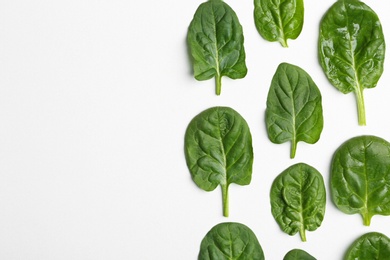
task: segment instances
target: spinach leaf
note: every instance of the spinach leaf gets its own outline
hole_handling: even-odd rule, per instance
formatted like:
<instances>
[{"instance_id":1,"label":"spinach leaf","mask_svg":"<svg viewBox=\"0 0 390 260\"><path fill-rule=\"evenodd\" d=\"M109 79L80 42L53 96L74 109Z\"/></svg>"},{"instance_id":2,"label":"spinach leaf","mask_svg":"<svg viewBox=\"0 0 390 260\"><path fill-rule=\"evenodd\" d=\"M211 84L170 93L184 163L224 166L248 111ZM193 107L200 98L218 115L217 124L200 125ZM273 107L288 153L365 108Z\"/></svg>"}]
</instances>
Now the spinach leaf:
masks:
<instances>
[{"instance_id":1,"label":"spinach leaf","mask_svg":"<svg viewBox=\"0 0 390 260\"><path fill-rule=\"evenodd\" d=\"M301 141L312 144L316 143L319 139L323 128L322 99L319 89L309 75L302 68L286 63L281 63L274 74L267 98L266 119L267 130L269 139L274 143L280 144L291 140L291 150L290 157L294 159L296 151L297 143Z\"/></svg>"},{"instance_id":2,"label":"spinach leaf","mask_svg":"<svg viewBox=\"0 0 390 260\"><path fill-rule=\"evenodd\" d=\"M232 9L232 8L221 0L210 0L201 4L198 8L188 29L187 40L192 58L194 75L197 80L207 80L215 76L216 84L216 94L220 96L221 90L221 79L223 75L233 79L237 79L245 77L247 73L247 69L245 61L244 39L242 27L235 12Z\"/></svg>"},{"instance_id":3,"label":"spinach leaf","mask_svg":"<svg viewBox=\"0 0 390 260\"><path fill-rule=\"evenodd\" d=\"M366 125L365 109L363 91L366 88L374 88L383 72L385 53L385 41L381 24L378 17L374 11L364 3L357 0L339 0L333 4L324 16L320 25L319 48L319 55L320 63L331 84L344 94L354 92L357 100L358 116L359 125Z\"/></svg>"},{"instance_id":4,"label":"spinach leaf","mask_svg":"<svg viewBox=\"0 0 390 260\"><path fill-rule=\"evenodd\" d=\"M254 12L255 26L262 37L267 40L272 42L279 41L283 47L288 47L287 43L287 39L296 39L300 34L303 26L304 18L304 5L303 0L254 0L255 7Z\"/></svg>"},{"instance_id":5,"label":"spinach leaf","mask_svg":"<svg viewBox=\"0 0 390 260\"><path fill-rule=\"evenodd\" d=\"M254 260L264 260L264 254L260 244L252 230L246 226L239 223L230 222L226 223L221 223L215 226L209 231L201 242L200 251L198 259L201 260L229 260L233 259L240 260L245 260L249 259Z\"/></svg>"},{"instance_id":6,"label":"spinach leaf","mask_svg":"<svg viewBox=\"0 0 390 260\"><path fill-rule=\"evenodd\" d=\"M247 185L250 183L252 174L253 154L252 141L250 130L244 118L237 112L231 108L227 107L212 107L202 112L192 119L185 133L185 154L187 165L190 171L193 181L202 189L206 191L213 191L219 184L222 188L223 208L223 215L227 217L229 213L228 204L228 188L231 183L235 183L241 185Z\"/></svg>"},{"instance_id":7,"label":"spinach leaf","mask_svg":"<svg viewBox=\"0 0 390 260\"><path fill-rule=\"evenodd\" d=\"M389 259L390 253L390 239L383 234L376 232L371 232L366 234L365 234L358 238L353 243L349 248L344 258L346 260L378 260Z\"/></svg>"},{"instance_id":8,"label":"spinach leaf","mask_svg":"<svg viewBox=\"0 0 390 260\"><path fill-rule=\"evenodd\" d=\"M330 184L332 199L336 206L343 212L349 214L354 214L358 213L362 215L364 225L369 226L372 216L376 214L383 215L390 215L390 189L388 188L390 184L390 143L383 139L375 136L359 136L350 139L341 145L336 151L333 157L331 167Z\"/></svg>"},{"instance_id":9,"label":"spinach leaf","mask_svg":"<svg viewBox=\"0 0 390 260\"><path fill-rule=\"evenodd\" d=\"M305 230L314 231L321 225L325 213L326 193L322 175L314 168L304 163L299 163L291 166L277 176L272 185L270 196L272 214L282 230L289 235L293 235L299 232L302 241L306 241Z\"/></svg>"},{"instance_id":10,"label":"spinach leaf","mask_svg":"<svg viewBox=\"0 0 390 260\"><path fill-rule=\"evenodd\" d=\"M283 259L284 260L316 260L316 258L315 258L309 254L305 251L300 249L293 249L288 252Z\"/></svg>"}]
</instances>

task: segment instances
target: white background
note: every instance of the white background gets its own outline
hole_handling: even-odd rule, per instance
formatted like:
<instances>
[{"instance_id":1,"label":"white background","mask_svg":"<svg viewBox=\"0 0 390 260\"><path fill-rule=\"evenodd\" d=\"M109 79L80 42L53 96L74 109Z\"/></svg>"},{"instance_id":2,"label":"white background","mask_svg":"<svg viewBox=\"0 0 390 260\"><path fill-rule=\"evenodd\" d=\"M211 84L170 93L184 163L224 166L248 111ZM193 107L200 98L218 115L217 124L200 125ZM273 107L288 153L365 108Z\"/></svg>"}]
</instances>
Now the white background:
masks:
<instances>
[{"instance_id":1,"label":"white background","mask_svg":"<svg viewBox=\"0 0 390 260\"><path fill-rule=\"evenodd\" d=\"M328 189L329 171L332 154L341 143L356 135L371 134L390 140L390 96L389 59L385 60L385 71L376 88L365 91L367 127L358 126L354 94L343 95L330 85L318 63L317 48L319 20L334 1L305 1L305 21L302 33L297 40L289 40L289 49L263 40L255 29L253 17L253 1L231 0L226 2L236 11L244 31L248 73L243 80L222 79L222 96L214 95L214 80L200 82L193 78L186 45L187 28L201 1L168 0L164 1L86 0L51 1L3 0L0 4L0 259L8 260L21 259L47 260L72 259L197 259L201 239L216 224L229 221L244 223L254 231L264 250L266 259L279 260L292 248L302 248L321 260L340 259L354 239L368 231L378 231L390 236L390 217L374 216L370 227L363 226L361 216L341 213L331 201L328 192L325 218L320 228L313 232L307 232L307 242L301 242L299 236L289 236L281 231L271 215L269 197L270 184L278 174L292 164L304 162L318 169L323 175ZM205 192L192 183L184 158L184 134L189 121L201 111L216 105L230 106L246 118L252 133L255 158L251 185L247 186L230 185L230 218L222 217L221 191ZM320 141L314 145L299 143L296 158L289 159L290 144L275 145L268 140L264 120L265 102L272 76L280 62L288 62L299 66L309 73L322 92L325 124ZM381 20L387 42L390 35L389 3L385 1L366 0L367 4L376 11Z\"/></svg>"}]
</instances>

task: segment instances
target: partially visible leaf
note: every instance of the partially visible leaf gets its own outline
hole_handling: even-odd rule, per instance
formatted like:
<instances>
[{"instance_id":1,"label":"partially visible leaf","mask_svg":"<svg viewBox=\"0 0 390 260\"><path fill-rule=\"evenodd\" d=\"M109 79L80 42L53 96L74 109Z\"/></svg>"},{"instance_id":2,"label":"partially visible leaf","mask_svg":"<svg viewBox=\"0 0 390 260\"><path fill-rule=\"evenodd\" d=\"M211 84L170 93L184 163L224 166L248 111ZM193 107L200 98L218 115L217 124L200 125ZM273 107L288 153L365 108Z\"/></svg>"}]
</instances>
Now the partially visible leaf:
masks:
<instances>
[{"instance_id":1,"label":"partially visible leaf","mask_svg":"<svg viewBox=\"0 0 390 260\"><path fill-rule=\"evenodd\" d=\"M277 176L272 185L270 196L272 214L282 230L289 235L294 235L299 231L302 241L306 241L305 230L314 231L321 225L325 213L326 193L322 175L314 168L303 163L299 163L291 166Z\"/></svg>"},{"instance_id":2,"label":"partially visible leaf","mask_svg":"<svg viewBox=\"0 0 390 260\"><path fill-rule=\"evenodd\" d=\"M253 158L252 137L248 126L245 120L241 115L231 108L227 107L213 107L202 112L192 119L186 131L185 138L185 154L187 165L190 171L193 181L202 189L206 191L212 191L219 185L221 186L223 198L223 212L224 216L228 216L228 188L231 183L235 183L241 185L247 185L251 182Z\"/></svg>"},{"instance_id":3,"label":"partially visible leaf","mask_svg":"<svg viewBox=\"0 0 390 260\"><path fill-rule=\"evenodd\" d=\"M216 79L216 94L220 96L221 90L221 79L223 75L233 79L237 79L245 77L247 73L247 69L245 61L244 39L242 27L236 14L229 5L221 0L210 0L201 4L198 8L188 29L187 40L192 58L194 75L197 80L207 80L213 77Z\"/></svg>"},{"instance_id":4,"label":"partially visible leaf","mask_svg":"<svg viewBox=\"0 0 390 260\"><path fill-rule=\"evenodd\" d=\"M231 260L233 259L238 260L264 260L264 254L260 244L252 230L243 224L237 223L220 223L212 228L205 236L201 243L198 260Z\"/></svg>"},{"instance_id":5,"label":"partially visible leaf","mask_svg":"<svg viewBox=\"0 0 390 260\"><path fill-rule=\"evenodd\" d=\"M343 212L349 214L354 214L358 213L362 215L364 225L369 226L373 215L390 215L390 143L383 139L375 136L359 136L350 139L341 145L334 154L331 167L330 184L332 199L336 206Z\"/></svg>"},{"instance_id":6,"label":"partially visible leaf","mask_svg":"<svg viewBox=\"0 0 390 260\"><path fill-rule=\"evenodd\" d=\"M315 258L309 254L305 251L300 249L293 249L288 252L283 259L284 260L316 260L316 258Z\"/></svg>"},{"instance_id":7,"label":"partially visible leaf","mask_svg":"<svg viewBox=\"0 0 390 260\"><path fill-rule=\"evenodd\" d=\"M296 39L301 33L304 21L304 5L303 0L254 0L254 16L256 28L262 37L267 40L272 42L279 41L283 47L288 47L287 43L287 39Z\"/></svg>"},{"instance_id":8,"label":"partially visible leaf","mask_svg":"<svg viewBox=\"0 0 390 260\"><path fill-rule=\"evenodd\" d=\"M290 157L293 158L295 157L297 143L303 141L310 144L314 144L319 140L323 127L322 100L321 94L318 88L310 76L302 68L286 63L281 63L274 74L267 98L266 121L268 136L271 141L278 144L291 141L291 150Z\"/></svg>"},{"instance_id":9,"label":"partially visible leaf","mask_svg":"<svg viewBox=\"0 0 390 260\"><path fill-rule=\"evenodd\" d=\"M344 258L346 260L384 260L390 258L390 239L386 235L376 232L372 232L365 234L358 238L353 243L349 248Z\"/></svg>"},{"instance_id":10,"label":"partially visible leaf","mask_svg":"<svg viewBox=\"0 0 390 260\"><path fill-rule=\"evenodd\" d=\"M330 8L324 16L320 24L319 49L319 55L320 63L331 84L344 94L354 92L357 100L358 114L358 119L359 125L366 125L365 108L363 94L363 90L367 88L374 88L382 74L384 66L385 52L385 39L382 30L382 26L376 13L364 3L357 0L337 0Z\"/></svg>"}]
</instances>

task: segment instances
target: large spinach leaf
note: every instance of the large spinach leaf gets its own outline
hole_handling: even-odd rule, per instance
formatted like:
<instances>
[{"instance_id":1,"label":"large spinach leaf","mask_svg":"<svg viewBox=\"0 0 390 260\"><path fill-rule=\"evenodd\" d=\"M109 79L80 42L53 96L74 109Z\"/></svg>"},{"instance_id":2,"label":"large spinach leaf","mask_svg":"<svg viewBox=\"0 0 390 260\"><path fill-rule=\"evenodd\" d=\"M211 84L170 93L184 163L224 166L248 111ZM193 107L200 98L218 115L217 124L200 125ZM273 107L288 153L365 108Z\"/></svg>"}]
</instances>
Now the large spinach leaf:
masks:
<instances>
[{"instance_id":1,"label":"large spinach leaf","mask_svg":"<svg viewBox=\"0 0 390 260\"><path fill-rule=\"evenodd\" d=\"M235 183L241 185L247 185L250 183L252 174L253 154L252 141L250 130L245 120L241 115L231 108L227 107L213 107L202 112L191 120L185 134L185 154L187 165L190 171L193 181L202 189L208 191L214 190L219 184L222 188L223 208L223 212L224 216L228 216L228 188L231 183Z\"/></svg>"},{"instance_id":2,"label":"large spinach leaf","mask_svg":"<svg viewBox=\"0 0 390 260\"><path fill-rule=\"evenodd\" d=\"M190 24L188 31L187 40L192 58L194 75L197 80L207 80L215 76L216 84L216 94L220 96L221 90L221 79L223 75L233 79L237 79L245 77L247 73L247 69L245 61L245 55L243 31L236 14L229 5L220 0L210 0L201 4L198 8Z\"/></svg>"},{"instance_id":3,"label":"large spinach leaf","mask_svg":"<svg viewBox=\"0 0 390 260\"><path fill-rule=\"evenodd\" d=\"M315 258L309 254L305 251L300 249L293 249L288 252L283 259L284 260L316 260L316 258Z\"/></svg>"},{"instance_id":4,"label":"large spinach leaf","mask_svg":"<svg viewBox=\"0 0 390 260\"><path fill-rule=\"evenodd\" d=\"M314 231L321 225L325 213L326 197L326 193L322 175L314 168L303 163L299 163L291 166L277 176L272 185L270 196L272 214L282 230L289 235L294 235L299 231L302 241L306 241L305 230Z\"/></svg>"},{"instance_id":5,"label":"large spinach leaf","mask_svg":"<svg viewBox=\"0 0 390 260\"><path fill-rule=\"evenodd\" d=\"M319 45L319 53L320 63L331 84L344 94L354 92L356 97L358 110L358 119L359 125L365 125L366 121L363 91L366 88L374 88L383 72L385 53L385 41L380 22L375 12L364 3L357 0L338 0L327 12L324 16L320 24Z\"/></svg>"},{"instance_id":6,"label":"large spinach leaf","mask_svg":"<svg viewBox=\"0 0 390 260\"><path fill-rule=\"evenodd\" d=\"M355 240L349 248L344 258L346 260L382 260L390 258L390 239L386 235L376 232L371 232L366 234L365 234Z\"/></svg>"},{"instance_id":7,"label":"large spinach leaf","mask_svg":"<svg viewBox=\"0 0 390 260\"><path fill-rule=\"evenodd\" d=\"M300 34L303 26L304 18L304 5L303 0L254 0L254 13L255 25L258 31L263 38L271 42L278 41L284 47L288 47L287 43L287 39L296 39Z\"/></svg>"},{"instance_id":8,"label":"large spinach leaf","mask_svg":"<svg viewBox=\"0 0 390 260\"><path fill-rule=\"evenodd\" d=\"M358 213L362 215L364 225L370 225L371 217L376 214L383 215L390 215L390 143L383 139L375 136L359 136L350 139L341 145L334 154L331 167L331 181L330 185L333 203L343 212L349 214L354 214Z\"/></svg>"},{"instance_id":9,"label":"large spinach leaf","mask_svg":"<svg viewBox=\"0 0 390 260\"><path fill-rule=\"evenodd\" d=\"M198 260L229 260L233 259L238 260L264 260L264 253L258 240L252 230L243 224L237 223L220 223L212 228L205 236L201 243Z\"/></svg>"},{"instance_id":10,"label":"large spinach leaf","mask_svg":"<svg viewBox=\"0 0 390 260\"><path fill-rule=\"evenodd\" d=\"M322 99L320 91L310 76L302 68L286 63L281 63L278 67L273 77L267 99L266 118L266 122L269 139L274 143L278 144L291 141L291 150L290 157L294 159L296 151L297 143L301 141L312 144L319 140L323 127Z\"/></svg>"}]
</instances>

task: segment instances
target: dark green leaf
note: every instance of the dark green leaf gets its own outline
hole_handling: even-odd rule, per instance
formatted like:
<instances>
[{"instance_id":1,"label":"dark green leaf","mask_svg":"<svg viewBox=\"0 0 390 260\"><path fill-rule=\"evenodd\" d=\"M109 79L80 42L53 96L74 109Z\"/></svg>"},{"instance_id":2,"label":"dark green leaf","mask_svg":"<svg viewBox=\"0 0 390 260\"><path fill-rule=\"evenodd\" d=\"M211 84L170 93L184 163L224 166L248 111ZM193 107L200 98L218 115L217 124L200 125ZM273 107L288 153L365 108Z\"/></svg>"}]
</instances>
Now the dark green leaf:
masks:
<instances>
[{"instance_id":1,"label":"dark green leaf","mask_svg":"<svg viewBox=\"0 0 390 260\"><path fill-rule=\"evenodd\" d=\"M354 92L357 100L359 125L366 125L365 110L363 92L364 88L374 88L383 72L385 53L385 41L381 24L378 17L374 11L364 3L357 0L339 0L329 9L321 21L319 41L319 56L321 65L331 84L344 94Z\"/></svg>"},{"instance_id":2,"label":"dark green leaf","mask_svg":"<svg viewBox=\"0 0 390 260\"><path fill-rule=\"evenodd\" d=\"M348 250L344 258L346 260L384 260L390 258L390 239L383 234L376 232L371 232L361 236L355 240Z\"/></svg>"},{"instance_id":3,"label":"dark green leaf","mask_svg":"<svg viewBox=\"0 0 390 260\"><path fill-rule=\"evenodd\" d=\"M264 253L253 231L243 224L237 223L222 223L213 227L207 234L202 241L198 260L233 260L231 259L240 260L264 260Z\"/></svg>"},{"instance_id":4,"label":"dark green leaf","mask_svg":"<svg viewBox=\"0 0 390 260\"><path fill-rule=\"evenodd\" d=\"M294 158L297 144L300 140L310 144L314 144L319 140L323 127L322 100L321 94L317 86L308 74L302 69L296 66L286 63L281 63L278 67L276 72L272 80L267 99L266 118L266 122L269 139L274 143L280 144L288 141L292 142L290 158Z\"/></svg>"},{"instance_id":5,"label":"dark green leaf","mask_svg":"<svg viewBox=\"0 0 390 260\"><path fill-rule=\"evenodd\" d=\"M284 260L316 260L316 258L315 258L303 250L299 249L293 249L288 252L283 259Z\"/></svg>"},{"instance_id":6,"label":"dark green leaf","mask_svg":"<svg viewBox=\"0 0 390 260\"><path fill-rule=\"evenodd\" d=\"M206 110L193 118L186 131L185 138L185 154L187 165L190 171L193 181L202 189L208 191L213 191L219 184L222 189L224 211L224 216L228 216L228 188L231 183L235 183L241 185L247 185L251 182L253 158L252 137L248 126L244 118L233 109L226 107L214 107Z\"/></svg>"},{"instance_id":7,"label":"dark green leaf","mask_svg":"<svg viewBox=\"0 0 390 260\"><path fill-rule=\"evenodd\" d=\"M348 214L354 214L358 213L362 215L364 225L370 225L370 221L372 216L377 214L382 215L390 215L390 143L381 138L373 136L359 136L348 140L338 148L333 157L331 169L331 186L332 200L341 211Z\"/></svg>"},{"instance_id":8,"label":"dark green leaf","mask_svg":"<svg viewBox=\"0 0 390 260\"><path fill-rule=\"evenodd\" d=\"M207 80L213 77L216 79L216 94L219 95L221 91L221 79L223 75L233 79L237 79L245 77L247 72L247 68L245 62L245 56L243 31L236 14L229 5L220 0L209 0L199 6L189 27L187 40L192 58L195 78L198 80Z\"/></svg>"},{"instance_id":9,"label":"dark green leaf","mask_svg":"<svg viewBox=\"0 0 390 260\"><path fill-rule=\"evenodd\" d=\"M263 38L272 42L279 41L283 47L287 47L287 39L296 39L300 34L303 26L304 18L304 5L303 0L255 0L254 3L255 6L254 13L255 24L258 31Z\"/></svg>"},{"instance_id":10,"label":"dark green leaf","mask_svg":"<svg viewBox=\"0 0 390 260\"><path fill-rule=\"evenodd\" d=\"M320 226L324 217L326 200L326 193L322 175L314 168L303 163L298 163L288 168L276 177L272 185L270 196L272 214L282 230L289 235L294 235L299 231L302 241L306 241L305 230L314 231Z\"/></svg>"}]
</instances>

